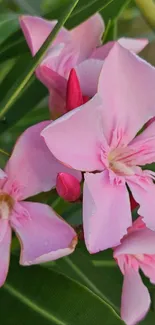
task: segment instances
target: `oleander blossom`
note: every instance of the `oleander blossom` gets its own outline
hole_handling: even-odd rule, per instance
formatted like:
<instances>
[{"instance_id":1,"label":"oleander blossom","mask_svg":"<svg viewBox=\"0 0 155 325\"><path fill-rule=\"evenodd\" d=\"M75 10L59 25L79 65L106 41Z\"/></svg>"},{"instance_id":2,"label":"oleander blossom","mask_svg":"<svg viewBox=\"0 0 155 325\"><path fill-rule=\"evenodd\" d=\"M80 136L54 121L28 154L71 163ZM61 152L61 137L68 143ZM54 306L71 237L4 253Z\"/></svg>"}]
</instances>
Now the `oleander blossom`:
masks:
<instances>
[{"instance_id":1,"label":"oleander blossom","mask_svg":"<svg viewBox=\"0 0 155 325\"><path fill-rule=\"evenodd\" d=\"M48 89L50 94L49 101L49 106L54 117L60 116L66 112L66 95L67 81L71 69L76 67L76 68L82 89L82 94L90 97L96 93L97 89L99 75L103 64L103 60L104 60L115 43L116 42L109 42L101 47L101 38L104 31L104 23L100 15L97 13L78 26L69 31L63 27L61 29L52 45L47 52L43 60L37 69L36 74L39 79ZM32 54L34 56L40 48L56 24L57 20L49 21L38 16L20 16L20 25ZM122 38L118 40L121 45L136 53L140 52L148 43L148 39L138 39ZM85 82L86 78L89 79L89 86L88 88Z\"/></svg>"},{"instance_id":2,"label":"oleander blossom","mask_svg":"<svg viewBox=\"0 0 155 325\"><path fill-rule=\"evenodd\" d=\"M40 135L40 133L45 126L49 125L50 121L46 121L37 124L27 129L19 138L15 146L12 154L6 166L5 171L7 177L0 181L0 260L1 264L0 271L0 287L4 283L8 272L10 253L11 237L12 229L14 230L21 244L20 265L27 265L35 264L57 259L73 252L77 242L77 237L73 228L54 212L52 208L45 204L34 202L22 201L39 193L48 191L56 185L56 179L59 172L71 174L79 180L82 178L80 174L64 166L59 162L55 158L48 149Z\"/></svg>"},{"instance_id":3,"label":"oleander blossom","mask_svg":"<svg viewBox=\"0 0 155 325\"><path fill-rule=\"evenodd\" d=\"M90 253L94 253L107 248L116 246L120 244L120 240L126 233L128 227L132 225L132 221L129 194L127 187L129 187L136 202L140 205L139 213L143 218L148 228L155 230L155 218L154 214L155 206L155 186L153 182L154 177L154 173L149 170L143 171L140 166L144 166L149 163L155 162L155 127L154 123L150 124L141 134L137 134L151 117L155 115L155 68L142 60L137 56L116 43L111 50L105 61L100 75L98 93L90 100L85 104L78 108L71 111L55 121L44 130L42 134L48 147L58 160L66 165L78 170L84 171L83 208L83 213L84 233L86 245ZM89 80L87 82L89 86Z\"/></svg>"},{"instance_id":4,"label":"oleander blossom","mask_svg":"<svg viewBox=\"0 0 155 325\"><path fill-rule=\"evenodd\" d=\"M128 234L121 240L121 244L114 249L114 257L124 277L122 293L121 306L121 316L127 325L134 325L138 323L144 318L149 309L151 301L148 289L143 283L139 271L140 270L149 278L151 283L155 284L155 232L147 228L143 221L141 217L139 217L128 230Z\"/></svg>"}]
</instances>

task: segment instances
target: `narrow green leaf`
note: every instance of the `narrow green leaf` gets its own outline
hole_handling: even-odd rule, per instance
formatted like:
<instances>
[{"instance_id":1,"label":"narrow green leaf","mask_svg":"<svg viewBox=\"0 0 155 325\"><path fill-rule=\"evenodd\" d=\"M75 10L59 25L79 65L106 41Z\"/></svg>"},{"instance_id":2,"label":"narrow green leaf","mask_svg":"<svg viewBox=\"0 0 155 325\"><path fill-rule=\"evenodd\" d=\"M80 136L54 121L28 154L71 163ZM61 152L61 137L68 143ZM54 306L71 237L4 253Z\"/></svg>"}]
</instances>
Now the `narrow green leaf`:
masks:
<instances>
[{"instance_id":1,"label":"narrow green leaf","mask_svg":"<svg viewBox=\"0 0 155 325\"><path fill-rule=\"evenodd\" d=\"M1 119L4 117L13 104L17 99L20 94L24 89L24 88L32 77L35 70L38 65L42 60L45 54L45 53L49 46L54 40L61 27L62 27L68 18L70 14L78 2L78 0L73 0L67 8L62 17L58 22L54 28L41 48L32 60L31 64L21 77L15 82L12 88L11 88L3 102L1 103L0 118Z\"/></svg>"},{"instance_id":2,"label":"narrow green leaf","mask_svg":"<svg viewBox=\"0 0 155 325\"><path fill-rule=\"evenodd\" d=\"M7 40L1 44L0 51L0 62L2 62L8 59L13 58L26 53L29 53L29 49L23 35L21 30L19 30L14 33L14 34L7 38Z\"/></svg>"},{"instance_id":3,"label":"narrow green leaf","mask_svg":"<svg viewBox=\"0 0 155 325\"><path fill-rule=\"evenodd\" d=\"M118 0L112 3L101 11L102 16L106 24L106 28L105 32L103 36L103 43L105 43L112 40L116 40L117 38L117 21L119 17L123 11L130 2L132 0Z\"/></svg>"},{"instance_id":4,"label":"narrow green leaf","mask_svg":"<svg viewBox=\"0 0 155 325\"><path fill-rule=\"evenodd\" d=\"M66 24L66 25L68 28L72 28L79 24L90 17L92 15L101 10L103 10L107 7L112 3L115 1L113 0L88 0L90 1L85 0L81 0L76 7L72 13Z\"/></svg>"},{"instance_id":5,"label":"narrow green leaf","mask_svg":"<svg viewBox=\"0 0 155 325\"><path fill-rule=\"evenodd\" d=\"M90 290L65 276L39 266L23 267L19 266L16 257L11 258L11 265L9 275L6 283L0 290L0 296L1 302L0 307L1 323L7 325L19 324L26 325L31 325L35 324L40 325L97 325L119 325L124 324L112 308Z\"/></svg>"},{"instance_id":6,"label":"narrow green leaf","mask_svg":"<svg viewBox=\"0 0 155 325\"><path fill-rule=\"evenodd\" d=\"M24 13L25 14L35 15L39 15L41 12L41 4L42 0L14 0L15 2L16 3L17 3L19 7Z\"/></svg>"},{"instance_id":7,"label":"narrow green leaf","mask_svg":"<svg viewBox=\"0 0 155 325\"><path fill-rule=\"evenodd\" d=\"M118 18L127 5L129 4L131 0L115 0L106 7L101 11L102 16L106 24L107 24L109 20L113 20L118 19Z\"/></svg>"},{"instance_id":8,"label":"narrow green leaf","mask_svg":"<svg viewBox=\"0 0 155 325\"><path fill-rule=\"evenodd\" d=\"M87 19L92 15L104 8L114 1L115 0L88 0L90 1L84 0L79 0L79 1L76 7L71 14L65 25L66 27L70 29L76 26L82 22ZM44 15L48 19L57 19L60 14L61 10L63 10L64 7L65 9L66 4L69 3L69 0L64 0L64 2L63 3L59 3L59 5L55 6L55 5L52 1L49 9L50 11Z\"/></svg>"},{"instance_id":9,"label":"narrow green leaf","mask_svg":"<svg viewBox=\"0 0 155 325\"><path fill-rule=\"evenodd\" d=\"M28 85L24 91L23 95L19 97L12 107L12 115L9 110L5 115L5 119L2 121L0 121L0 133L4 132L11 127L28 113L36 107L39 103L41 101L48 95L48 90L33 76L28 84ZM24 71L25 67L31 59L30 53L20 57L14 62L14 66L12 68L3 80L0 86L0 101L2 101L7 94L9 88L10 89L15 80L19 77L22 71ZM43 119L50 118L48 108L45 109L47 113ZM32 119L35 125L37 123L38 117ZM25 123L25 128L22 129L20 133L17 131L18 135L29 125ZM14 137L12 135L12 140L15 141ZM12 131L12 132L14 136L14 132Z\"/></svg>"},{"instance_id":10,"label":"narrow green leaf","mask_svg":"<svg viewBox=\"0 0 155 325\"><path fill-rule=\"evenodd\" d=\"M0 45L12 34L16 31L18 30L19 26L18 19L18 15L10 12L2 14L0 14Z\"/></svg>"},{"instance_id":11,"label":"narrow green leaf","mask_svg":"<svg viewBox=\"0 0 155 325\"><path fill-rule=\"evenodd\" d=\"M21 97L19 97L12 107L12 115L9 110L6 114L4 119L0 121L0 133L2 133L11 127L30 111L34 109L39 102L45 98L48 94L48 92L46 88L34 77L33 78L26 89L25 90Z\"/></svg>"}]
</instances>

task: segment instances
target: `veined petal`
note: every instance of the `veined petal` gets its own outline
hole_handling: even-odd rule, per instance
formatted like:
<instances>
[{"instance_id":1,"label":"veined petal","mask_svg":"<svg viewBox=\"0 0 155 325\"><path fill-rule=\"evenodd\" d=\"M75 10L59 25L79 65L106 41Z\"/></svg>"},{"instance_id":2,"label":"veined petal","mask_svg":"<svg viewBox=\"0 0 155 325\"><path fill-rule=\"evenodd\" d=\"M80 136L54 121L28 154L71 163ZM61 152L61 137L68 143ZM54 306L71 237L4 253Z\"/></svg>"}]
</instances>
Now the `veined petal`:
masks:
<instances>
[{"instance_id":1,"label":"veined petal","mask_svg":"<svg viewBox=\"0 0 155 325\"><path fill-rule=\"evenodd\" d=\"M128 147L133 153L131 157L131 163L137 165L141 165L141 166L155 162L155 121L151 123L150 123L148 127L139 135L132 141L130 143Z\"/></svg>"},{"instance_id":2,"label":"veined petal","mask_svg":"<svg viewBox=\"0 0 155 325\"><path fill-rule=\"evenodd\" d=\"M96 96L79 108L73 110L55 121L50 125L43 130L42 134L48 147L60 162L61 161L67 165L78 170L88 171L102 169L103 165L100 158L101 144L103 145L104 138L101 121L101 115L100 110L102 102L98 96Z\"/></svg>"},{"instance_id":3,"label":"veined petal","mask_svg":"<svg viewBox=\"0 0 155 325\"><path fill-rule=\"evenodd\" d=\"M124 275L124 279L122 292L121 307L121 317L125 322L128 325L135 325L144 318L149 309L151 301L150 298L148 290L143 283L141 278L138 272L131 268L127 266L126 265L126 270Z\"/></svg>"},{"instance_id":4,"label":"veined petal","mask_svg":"<svg viewBox=\"0 0 155 325\"><path fill-rule=\"evenodd\" d=\"M57 22L56 20L50 21L47 20L40 17L34 16L25 15L20 17L20 25L33 56L35 55L47 38L52 30L55 26ZM62 28L58 34L54 44L57 44L61 42L67 41L69 38L69 32L64 28Z\"/></svg>"},{"instance_id":5,"label":"veined petal","mask_svg":"<svg viewBox=\"0 0 155 325\"><path fill-rule=\"evenodd\" d=\"M117 246L120 242L121 238L127 233L127 228L131 226L132 220L131 216L130 207L129 195L126 187L124 183L120 181L120 183L110 182L109 176L107 171L95 174L87 173L85 175L83 206L84 235L87 248L90 253L95 253L111 247Z\"/></svg>"},{"instance_id":6,"label":"veined petal","mask_svg":"<svg viewBox=\"0 0 155 325\"><path fill-rule=\"evenodd\" d=\"M4 283L6 279L8 272L10 256L11 238L11 228L8 222L8 220L4 220L0 219L0 285L1 287Z\"/></svg>"},{"instance_id":7,"label":"veined petal","mask_svg":"<svg viewBox=\"0 0 155 325\"><path fill-rule=\"evenodd\" d=\"M51 188L55 187L57 174L60 172L69 173L81 180L81 174L78 172L70 169L66 167L56 160L47 147L43 139L40 135L41 131L48 125L52 122L50 121L44 121L33 126L27 129L20 137L17 142L15 146L12 154L6 166L5 170L8 176L8 181L4 185L7 190L11 195L16 196L14 192L10 193L15 186L19 191L17 200L20 200L37 194L37 193L49 191Z\"/></svg>"},{"instance_id":8,"label":"veined petal","mask_svg":"<svg viewBox=\"0 0 155 325\"><path fill-rule=\"evenodd\" d=\"M79 55L78 62L80 62L85 59L89 57L94 49L98 46L99 46L101 42L101 38L105 28L103 20L101 16L97 13L81 24L75 28L71 30L71 35L74 46L77 51L79 51Z\"/></svg>"},{"instance_id":9,"label":"veined petal","mask_svg":"<svg viewBox=\"0 0 155 325\"><path fill-rule=\"evenodd\" d=\"M20 240L21 244L21 249L20 264L27 265L36 264L58 259L59 258L71 254L74 250L77 243L77 237L74 229L55 213L53 209L47 205L39 203L31 202L20 202L21 209L19 209L19 214L13 214L11 220L11 224ZM26 210L27 216L25 213Z\"/></svg>"},{"instance_id":10,"label":"veined petal","mask_svg":"<svg viewBox=\"0 0 155 325\"><path fill-rule=\"evenodd\" d=\"M155 68L134 54L124 48L116 42L105 61L103 65L99 80L98 92L102 97L104 105L102 110L103 114L103 125L104 133L107 139L109 145L113 143L113 132L115 137L117 132L118 143L123 146L127 145L135 136L145 123L148 120L155 115L155 93L154 89L155 79Z\"/></svg>"}]
</instances>

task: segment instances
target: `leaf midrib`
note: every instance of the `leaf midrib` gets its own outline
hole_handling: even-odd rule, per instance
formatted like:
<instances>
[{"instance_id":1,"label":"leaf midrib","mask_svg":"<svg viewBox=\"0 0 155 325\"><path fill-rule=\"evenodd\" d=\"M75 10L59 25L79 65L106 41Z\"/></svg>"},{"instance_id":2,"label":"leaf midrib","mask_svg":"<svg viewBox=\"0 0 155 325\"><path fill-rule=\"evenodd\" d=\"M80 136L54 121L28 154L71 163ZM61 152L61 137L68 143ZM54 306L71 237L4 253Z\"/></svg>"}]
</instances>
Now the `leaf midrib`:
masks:
<instances>
[{"instance_id":1,"label":"leaf midrib","mask_svg":"<svg viewBox=\"0 0 155 325\"><path fill-rule=\"evenodd\" d=\"M98 288L91 280L86 277L82 270L74 263L73 263L69 257L65 257L64 259L72 268L78 275L80 277L84 280L84 281L95 294L100 296L104 301L106 303L112 307L112 309L114 309L115 313L117 310L117 314L119 317L119 311L118 307L113 304Z\"/></svg>"},{"instance_id":2,"label":"leaf midrib","mask_svg":"<svg viewBox=\"0 0 155 325\"><path fill-rule=\"evenodd\" d=\"M14 287L7 283L5 283L4 288L5 289L12 295L16 297L18 299L23 303L29 307L34 311L38 313L45 318L51 321L55 322L55 324L60 325L69 325L69 324L65 322L60 319L58 319L55 315L50 313L46 310L44 309L26 296L22 294L14 288Z\"/></svg>"}]
</instances>

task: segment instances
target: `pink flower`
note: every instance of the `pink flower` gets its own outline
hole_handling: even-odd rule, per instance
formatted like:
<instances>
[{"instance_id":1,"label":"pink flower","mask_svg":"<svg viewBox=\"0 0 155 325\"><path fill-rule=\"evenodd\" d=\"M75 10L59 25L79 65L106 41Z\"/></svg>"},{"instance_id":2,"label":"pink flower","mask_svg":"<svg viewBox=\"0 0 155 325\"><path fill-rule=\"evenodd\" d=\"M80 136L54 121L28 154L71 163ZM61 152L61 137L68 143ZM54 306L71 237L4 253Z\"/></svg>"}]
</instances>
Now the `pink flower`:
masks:
<instances>
[{"instance_id":1,"label":"pink flower","mask_svg":"<svg viewBox=\"0 0 155 325\"><path fill-rule=\"evenodd\" d=\"M47 145L56 158L72 168L86 172L84 176L85 180L84 185L83 212L84 234L87 247L90 253L95 253L106 248L117 246L132 222L129 195L126 185L128 185L136 202L140 205L139 213L144 217L145 222L149 228L155 230L155 219L154 215L155 205L155 186L153 183L154 173L150 171L144 171L139 167L149 163L155 162L155 128L153 123L138 136L137 133L143 126L155 113L155 93L154 89L155 81L155 68L148 64L132 53L116 43L110 52L104 63L100 76L98 90L99 94L80 107L71 111L49 125L42 133Z\"/></svg>"},{"instance_id":2,"label":"pink flower","mask_svg":"<svg viewBox=\"0 0 155 325\"><path fill-rule=\"evenodd\" d=\"M50 94L49 104L54 116L64 114L66 111L66 93L67 81L70 71L73 67L77 66L77 70L78 76L82 85L82 89L83 95L89 96L93 96L97 90L98 78L104 60L115 43L116 42L110 42L103 46L99 47L101 44L101 38L104 31L104 22L99 14L95 14L86 21L70 31L62 28L41 64L36 71L38 78L48 87ZM49 21L39 17L27 16L20 16L20 24L33 56L35 55L56 24L56 21ZM148 40L142 39L137 40L126 38L121 38L118 43L136 53L140 51L148 44ZM89 76L89 91L85 82L85 78ZM93 90L91 88L90 83L92 83Z\"/></svg>"},{"instance_id":3,"label":"pink flower","mask_svg":"<svg viewBox=\"0 0 155 325\"><path fill-rule=\"evenodd\" d=\"M120 269L124 276L121 304L121 316L127 325L134 325L144 318L149 309L151 300L150 299L149 290L145 287L139 274L139 270L142 270L145 275L150 279L151 283L155 284L155 232L147 229L140 216L128 230L128 234L122 239L120 245L114 249L114 257L119 265Z\"/></svg>"},{"instance_id":4,"label":"pink flower","mask_svg":"<svg viewBox=\"0 0 155 325\"><path fill-rule=\"evenodd\" d=\"M23 201L29 197L36 195L37 193L49 191L53 187L55 187L57 175L60 171L70 173L75 176L80 180L81 176L80 174L64 166L55 159L48 149L40 135L41 130L48 125L50 121L46 121L33 126L26 130L19 138L15 146L12 154L6 166L5 171L8 178L0 181L0 260L1 264L0 271L0 285L3 285L8 272L12 229L14 230L21 243L21 249L20 264L24 265L28 265L40 263L60 258L73 252L77 242L76 233L65 221L56 214L52 208L45 204L33 202Z\"/></svg>"}]
</instances>

